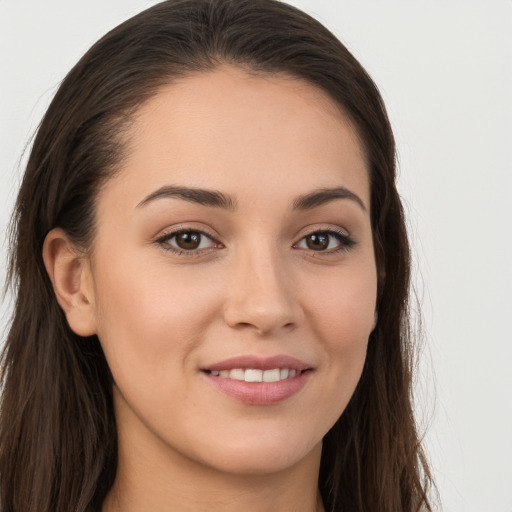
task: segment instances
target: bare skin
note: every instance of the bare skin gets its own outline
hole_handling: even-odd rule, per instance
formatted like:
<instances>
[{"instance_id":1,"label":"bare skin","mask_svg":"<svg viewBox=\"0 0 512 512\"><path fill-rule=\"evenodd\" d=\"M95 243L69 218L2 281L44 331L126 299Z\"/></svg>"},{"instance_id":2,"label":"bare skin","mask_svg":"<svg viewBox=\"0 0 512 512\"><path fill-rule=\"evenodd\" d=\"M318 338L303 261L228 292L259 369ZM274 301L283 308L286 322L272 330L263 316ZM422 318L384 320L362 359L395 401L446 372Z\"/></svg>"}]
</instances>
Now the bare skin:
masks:
<instances>
[{"instance_id":1,"label":"bare skin","mask_svg":"<svg viewBox=\"0 0 512 512\"><path fill-rule=\"evenodd\" d=\"M317 486L322 438L342 414L362 373L369 333L374 329L377 280L370 219L370 194L367 167L358 137L350 122L323 92L301 81L283 77L255 76L225 65L210 73L193 75L165 88L140 109L128 134L129 148L121 172L104 186L97 200L98 226L90 256L78 255L61 230L50 232L45 243L45 263L71 328L83 336L98 334L115 381L114 398L119 437L119 465L116 481L104 504L103 512L219 511L224 512L317 512L323 509ZM302 379L289 396L270 399L264 391L255 398L233 394L217 380L235 378L214 374L217 363L247 356L263 360L282 357L303 361L305 369L291 379ZM282 372L268 389L282 389ZM215 202L196 190L214 191ZM250 389L266 389L263 384L249 384Z\"/></svg>"}]
</instances>

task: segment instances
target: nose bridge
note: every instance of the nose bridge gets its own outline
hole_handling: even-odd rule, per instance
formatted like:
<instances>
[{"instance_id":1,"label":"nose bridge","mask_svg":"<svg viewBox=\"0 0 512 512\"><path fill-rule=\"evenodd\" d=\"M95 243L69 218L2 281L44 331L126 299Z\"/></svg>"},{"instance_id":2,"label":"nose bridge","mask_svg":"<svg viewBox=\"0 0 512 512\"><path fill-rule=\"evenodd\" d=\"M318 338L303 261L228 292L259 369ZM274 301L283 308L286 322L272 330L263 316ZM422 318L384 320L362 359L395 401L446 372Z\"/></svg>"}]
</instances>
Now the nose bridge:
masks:
<instances>
[{"instance_id":1,"label":"nose bridge","mask_svg":"<svg viewBox=\"0 0 512 512\"><path fill-rule=\"evenodd\" d=\"M227 302L225 313L227 323L233 327L238 326L252 327L261 334L267 333L280 328L296 325L300 318L297 299L293 291L293 281L285 257L280 253L274 244L266 243L248 243L238 249L234 258L230 297Z\"/></svg>"}]
</instances>

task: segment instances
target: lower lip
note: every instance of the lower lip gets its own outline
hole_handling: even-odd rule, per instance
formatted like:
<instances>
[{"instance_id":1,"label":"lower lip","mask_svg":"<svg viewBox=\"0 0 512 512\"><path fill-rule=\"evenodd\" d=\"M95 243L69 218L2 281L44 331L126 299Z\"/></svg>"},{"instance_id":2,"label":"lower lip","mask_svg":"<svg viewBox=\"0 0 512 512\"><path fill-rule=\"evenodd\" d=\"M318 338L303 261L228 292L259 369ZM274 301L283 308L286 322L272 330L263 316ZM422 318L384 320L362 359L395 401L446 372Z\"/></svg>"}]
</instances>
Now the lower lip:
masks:
<instances>
[{"instance_id":1,"label":"lower lip","mask_svg":"<svg viewBox=\"0 0 512 512\"><path fill-rule=\"evenodd\" d=\"M294 377L276 382L249 382L216 376L204 372L204 374L212 384L225 394L243 403L250 405L271 405L279 403L289 398L297 393L304 387L312 372L311 370L307 370Z\"/></svg>"}]
</instances>

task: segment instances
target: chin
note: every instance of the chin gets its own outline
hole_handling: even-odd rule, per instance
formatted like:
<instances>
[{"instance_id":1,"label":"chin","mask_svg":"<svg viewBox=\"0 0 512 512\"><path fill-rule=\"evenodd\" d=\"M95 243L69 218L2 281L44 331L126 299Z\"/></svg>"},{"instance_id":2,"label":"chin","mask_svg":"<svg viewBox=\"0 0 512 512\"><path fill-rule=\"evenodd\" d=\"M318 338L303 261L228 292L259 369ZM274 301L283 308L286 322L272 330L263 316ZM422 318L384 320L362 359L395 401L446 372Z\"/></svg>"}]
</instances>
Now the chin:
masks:
<instances>
[{"instance_id":1,"label":"chin","mask_svg":"<svg viewBox=\"0 0 512 512\"><path fill-rule=\"evenodd\" d=\"M290 439L290 437L277 436L273 438L267 435L261 435L255 438L253 442L248 442L247 438L240 442L230 443L221 449L209 452L205 459L206 464L226 473L244 475L262 475L276 473L287 470L307 458L317 456L319 462L321 451L321 440L314 443ZM218 444L216 448L222 448Z\"/></svg>"}]
</instances>

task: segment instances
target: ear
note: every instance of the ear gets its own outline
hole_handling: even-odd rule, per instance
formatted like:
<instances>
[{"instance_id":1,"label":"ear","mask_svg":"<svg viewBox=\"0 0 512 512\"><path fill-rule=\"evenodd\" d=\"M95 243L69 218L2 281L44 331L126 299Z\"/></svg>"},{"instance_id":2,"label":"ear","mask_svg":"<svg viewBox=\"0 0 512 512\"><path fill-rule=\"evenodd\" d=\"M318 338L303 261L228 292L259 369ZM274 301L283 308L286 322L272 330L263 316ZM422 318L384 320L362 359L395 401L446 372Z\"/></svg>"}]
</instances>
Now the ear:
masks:
<instances>
[{"instance_id":1,"label":"ear","mask_svg":"<svg viewBox=\"0 0 512 512\"><path fill-rule=\"evenodd\" d=\"M45 239L43 246L43 260L59 304L65 313L70 328L77 334L84 337L96 334L96 329L93 284L89 258L78 251L69 239L64 230L57 228L49 232Z\"/></svg>"}]
</instances>

